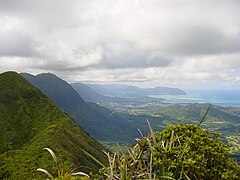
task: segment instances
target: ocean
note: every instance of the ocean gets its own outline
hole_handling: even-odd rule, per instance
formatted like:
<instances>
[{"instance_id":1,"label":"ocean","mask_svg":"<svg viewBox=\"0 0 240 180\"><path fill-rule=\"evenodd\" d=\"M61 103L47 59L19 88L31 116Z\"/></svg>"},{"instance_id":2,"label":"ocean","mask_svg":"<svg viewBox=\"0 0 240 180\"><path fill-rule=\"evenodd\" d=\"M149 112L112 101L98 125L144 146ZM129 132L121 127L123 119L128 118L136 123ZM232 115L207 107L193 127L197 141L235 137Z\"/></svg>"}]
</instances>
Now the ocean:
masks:
<instances>
[{"instance_id":1,"label":"ocean","mask_svg":"<svg viewBox=\"0 0 240 180\"><path fill-rule=\"evenodd\" d=\"M188 95L167 95L151 96L153 97L157 97L167 99L163 102L170 103L208 103L212 104L226 107L227 106L240 107L240 89L192 89L190 90L185 90L187 94Z\"/></svg>"}]
</instances>

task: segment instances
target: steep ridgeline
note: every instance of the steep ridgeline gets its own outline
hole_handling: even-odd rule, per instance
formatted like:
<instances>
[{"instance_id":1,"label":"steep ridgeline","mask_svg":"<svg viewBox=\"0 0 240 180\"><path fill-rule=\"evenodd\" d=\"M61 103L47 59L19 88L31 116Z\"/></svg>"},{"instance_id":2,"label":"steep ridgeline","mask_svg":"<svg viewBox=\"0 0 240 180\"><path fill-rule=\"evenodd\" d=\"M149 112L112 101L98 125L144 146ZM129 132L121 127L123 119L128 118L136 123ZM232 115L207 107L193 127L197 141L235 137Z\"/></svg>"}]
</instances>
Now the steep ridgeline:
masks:
<instances>
[{"instance_id":1,"label":"steep ridgeline","mask_svg":"<svg viewBox=\"0 0 240 180\"><path fill-rule=\"evenodd\" d=\"M24 73L23 72L22 76L39 89L55 103L59 107L67 113L73 118L91 135L95 138L100 140L109 141L126 142L134 140L139 134L136 127L130 123L123 117L105 108L93 103L86 103L81 97L68 83L54 75L49 73L40 74L36 76Z\"/></svg>"},{"instance_id":2,"label":"steep ridgeline","mask_svg":"<svg viewBox=\"0 0 240 180\"><path fill-rule=\"evenodd\" d=\"M86 103L79 95L76 91L74 91L72 87L68 85L68 83L60 79L56 76L53 74L49 73L45 73L34 76L30 74L25 73L21 73L22 76L26 79L33 85L39 89L47 96L59 107L63 110L67 112L71 111L73 108L77 107L81 107L79 110L83 113L85 112L86 108L88 108Z\"/></svg>"},{"instance_id":3,"label":"steep ridgeline","mask_svg":"<svg viewBox=\"0 0 240 180\"><path fill-rule=\"evenodd\" d=\"M40 167L49 170L51 173L56 171L53 161L48 153L41 149L46 147L50 148L59 156L62 161L61 165L65 168L76 167L81 171L97 170L99 167L96 162L89 157L90 154L101 162L106 163L106 158L101 150L106 150L101 144L92 138L78 125L68 115L64 113L57 107L40 91L18 74L14 72L7 72L0 75L0 160L0 179L40 179L46 177L42 173L36 172L36 169Z\"/></svg>"},{"instance_id":4,"label":"steep ridgeline","mask_svg":"<svg viewBox=\"0 0 240 180\"><path fill-rule=\"evenodd\" d=\"M136 98L153 95L186 95L186 92L178 88L163 87L147 88L142 88L134 86L123 85L117 84L107 84L103 85L97 84L86 84L91 88L95 90L95 92L96 92L104 96L116 97L125 98L132 98L132 97Z\"/></svg>"}]
</instances>

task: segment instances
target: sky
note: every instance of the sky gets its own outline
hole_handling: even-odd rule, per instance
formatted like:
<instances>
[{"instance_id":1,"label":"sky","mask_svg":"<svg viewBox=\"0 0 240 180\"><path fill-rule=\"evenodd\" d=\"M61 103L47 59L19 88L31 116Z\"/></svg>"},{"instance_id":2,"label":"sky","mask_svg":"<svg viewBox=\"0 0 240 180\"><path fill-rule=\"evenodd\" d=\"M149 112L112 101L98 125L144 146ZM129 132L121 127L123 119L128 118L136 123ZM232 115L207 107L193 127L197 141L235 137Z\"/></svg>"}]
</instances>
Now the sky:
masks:
<instances>
[{"instance_id":1,"label":"sky","mask_svg":"<svg viewBox=\"0 0 240 180\"><path fill-rule=\"evenodd\" d=\"M240 88L240 0L234 0L20 0L0 0L0 72L12 70L19 72L25 72L36 74L47 72L53 73L69 82L108 83L133 84L140 86L160 86L191 87Z\"/></svg>"}]
</instances>

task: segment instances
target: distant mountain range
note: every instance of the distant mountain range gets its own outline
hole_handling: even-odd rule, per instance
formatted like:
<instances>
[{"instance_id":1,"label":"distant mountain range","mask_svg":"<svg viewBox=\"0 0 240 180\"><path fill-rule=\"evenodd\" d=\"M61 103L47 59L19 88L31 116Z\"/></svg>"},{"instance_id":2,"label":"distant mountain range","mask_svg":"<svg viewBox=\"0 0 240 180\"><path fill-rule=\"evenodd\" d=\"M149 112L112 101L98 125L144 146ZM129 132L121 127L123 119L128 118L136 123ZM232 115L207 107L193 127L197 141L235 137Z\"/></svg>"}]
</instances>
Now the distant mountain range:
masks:
<instances>
[{"instance_id":1,"label":"distant mountain range","mask_svg":"<svg viewBox=\"0 0 240 180\"><path fill-rule=\"evenodd\" d=\"M147 96L140 96L135 94L134 96L129 97L123 96L125 97L113 97L105 95L102 95L95 91L99 90L97 89L91 88L90 86L82 83L72 83L71 85L75 90L84 100L88 102L101 103L107 103L105 102L112 103L130 103L134 102L137 103L141 103L145 102L146 104L150 102L156 102L163 103L161 102L165 99L161 98L155 98Z\"/></svg>"},{"instance_id":2,"label":"distant mountain range","mask_svg":"<svg viewBox=\"0 0 240 180\"><path fill-rule=\"evenodd\" d=\"M186 95L186 93L185 91L178 88L163 87L147 88L142 88L134 86L123 85L117 84L107 84L103 85L97 84L87 84L88 88L89 87L99 94L105 96L115 97L126 98L133 98L138 97L136 98L143 97L153 95Z\"/></svg>"},{"instance_id":3,"label":"distant mountain range","mask_svg":"<svg viewBox=\"0 0 240 180\"><path fill-rule=\"evenodd\" d=\"M49 155L42 149L46 147L51 148L63 160L62 164L64 168L69 167L75 167L82 166L81 170L87 172L91 169L97 171L100 167L95 161L90 158L89 154L105 164L107 160L102 150L107 150L101 144L92 138L78 125L67 114L63 112L39 90L33 86L21 76L14 72L7 72L0 75L0 162L0 179L43 179L42 173L37 173L36 169L40 167L45 168L51 172L56 172L54 164ZM59 89L55 92L48 88L54 79L51 75L47 79L42 76L37 76L45 81L42 85L49 94L57 94L58 92L67 93L67 89L56 82ZM80 104L84 107L86 103L80 99L75 99L66 95L56 98L55 101L59 104L67 98L65 102L71 107ZM25 76L32 77L25 74Z\"/></svg>"},{"instance_id":4,"label":"distant mountain range","mask_svg":"<svg viewBox=\"0 0 240 180\"><path fill-rule=\"evenodd\" d=\"M88 102L119 102L123 102L127 100L125 98L113 97L105 96L98 93L90 87L88 85L81 83L73 83L71 84L70 84L83 99Z\"/></svg>"}]
</instances>

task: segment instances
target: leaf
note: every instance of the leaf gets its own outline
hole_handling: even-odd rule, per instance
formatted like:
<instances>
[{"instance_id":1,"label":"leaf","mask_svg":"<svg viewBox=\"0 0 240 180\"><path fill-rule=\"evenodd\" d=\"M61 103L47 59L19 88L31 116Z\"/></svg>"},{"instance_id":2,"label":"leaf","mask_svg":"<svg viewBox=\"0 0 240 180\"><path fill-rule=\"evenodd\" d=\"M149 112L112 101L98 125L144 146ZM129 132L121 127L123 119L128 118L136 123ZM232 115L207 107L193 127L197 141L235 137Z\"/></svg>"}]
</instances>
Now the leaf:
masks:
<instances>
[{"instance_id":1,"label":"leaf","mask_svg":"<svg viewBox=\"0 0 240 180\"><path fill-rule=\"evenodd\" d=\"M156 141L154 133L150 123L148 120L149 119L146 119L150 130L151 135L153 139L154 144L156 144Z\"/></svg>"},{"instance_id":2,"label":"leaf","mask_svg":"<svg viewBox=\"0 0 240 180\"><path fill-rule=\"evenodd\" d=\"M102 163L90 154L83 149L81 149L83 153L89 157L93 160L99 165L102 167L105 167L103 163Z\"/></svg>"},{"instance_id":3,"label":"leaf","mask_svg":"<svg viewBox=\"0 0 240 180\"><path fill-rule=\"evenodd\" d=\"M82 176L85 176L89 178L91 177L87 174L82 172L74 172L76 173L71 173L71 176L80 176L78 175Z\"/></svg>"},{"instance_id":4,"label":"leaf","mask_svg":"<svg viewBox=\"0 0 240 180\"><path fill-rule=\"evenodd\" d=\"M44 173L47 175L52 179L54 179L54 178L47 170L40 168L39 168L36 170Z\"/></svg>"},{"instance_id":5,"label":"leaf","mask_svg":"<svg viewBox=\"0 0 240 180\"><path fill-rule=\"evenodd\" d=\"M208 107L206 112L205 113L203 117L199 123L197 127L198 128L199 128L203 121L206 117L210 109L211 105L210 103L209 107Z\"/></svg>"},{"instance_id":6,"label":"leaf","mask_svg":"<svg viewBox=\"0 0 240 180\"><path fill-rule=\"evenodd\" d=\"M172 131L169 144L169 149L171 152L172 145L174 141L173 142L174 135L174 131L172 129Z\"/></svg>"},{"instance_id":7,"label":"leaf","mask_svg":"<svg viewBox=\"0 0 240 180\"><path fill-rule=\"evenodd\" d=\"M143 137L143 135L140 129L138 129L139 132L141 136L142 139Z\"/></svg>"},{"instance_id":8,"label":"leaf","mask_svg":"<svg viewBox=\"0 0 240 180\"><path fill-rule=\"evenodd\" d=\"M42 148L48 151L51 155L53 158L55 162L57 167L58 167L58 163L57 158L54 152L49 148Z\"/></svg>"},{"instance_id":9,"label":"leaf","mask_svg":"<svg viewBox=\"0 0 240 180\"><path fill-rule=\"evenodd\" d=\"M187 179L187 180L191 180L187 175L185 172L184 174Z\"/></svg>"},{"instance_id":10,"label":"leaf","mask_svg":"<svg viewBox=\"0 0 240 180\"><path fill-rule=\"evenodd\" d=\"M122 180L126 180L127 178L127 156L125 152L124 154L123 166L122 175Z\"/></svg>"}]
</instances>

